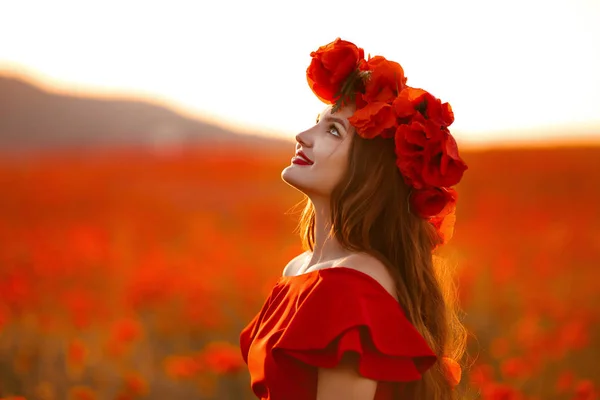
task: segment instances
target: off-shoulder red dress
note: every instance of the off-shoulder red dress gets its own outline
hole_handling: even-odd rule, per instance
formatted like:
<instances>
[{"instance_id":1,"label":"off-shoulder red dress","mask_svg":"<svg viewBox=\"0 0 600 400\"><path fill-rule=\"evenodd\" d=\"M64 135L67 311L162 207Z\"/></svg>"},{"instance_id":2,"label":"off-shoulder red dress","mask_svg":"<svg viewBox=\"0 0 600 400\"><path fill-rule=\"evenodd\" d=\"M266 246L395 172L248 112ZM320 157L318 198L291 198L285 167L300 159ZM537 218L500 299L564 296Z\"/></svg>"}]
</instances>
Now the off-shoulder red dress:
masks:
<instances>
[{"instance_id":1,"label":"off-shoulder red dress","mask_svg":"<svg viewBox=\"0 0 600 400\"><path fill-rule=\"evenodd\" d=\"M359 354L358 370L361 375L379 382L375 400L391 400L401 393L406 382L420 379L422 374L436 362L437 358L424 339L406 317L401 306L376 279L360 271L345 267L330 267L295 276L283 276L277 281L259 313L241 332L240 341L242 355L249 368L252 390L260 400L316 400L318 367L331 368L337 365L345 351L353 351Z\"/></svg>"}]
</instances>

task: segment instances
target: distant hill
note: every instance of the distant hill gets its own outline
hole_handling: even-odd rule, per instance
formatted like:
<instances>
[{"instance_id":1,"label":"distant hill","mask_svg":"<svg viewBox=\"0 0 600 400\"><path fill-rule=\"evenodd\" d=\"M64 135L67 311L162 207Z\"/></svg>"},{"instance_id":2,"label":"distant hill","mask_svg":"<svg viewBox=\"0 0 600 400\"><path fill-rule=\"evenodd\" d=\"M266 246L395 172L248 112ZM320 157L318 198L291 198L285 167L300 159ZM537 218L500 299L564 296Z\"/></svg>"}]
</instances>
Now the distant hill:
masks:
<instances>
[{"instance_id":1,"label":"distant hill","mask_svg":"<svg viewBox=\"0 0 600 400\"><path fill-rule=\"evenodd\" d=\"M34 150L76 148L118 147L131 145L155 147L199 145L210 143L214 144L232 142L239 144L281 145L290 143L268 138L236 133L202 121L185 117L167 108L141 101L71 96L51 93L23 80L0 76L0 150L6 151L17 150Z\"/></svg>"}]
</instances>

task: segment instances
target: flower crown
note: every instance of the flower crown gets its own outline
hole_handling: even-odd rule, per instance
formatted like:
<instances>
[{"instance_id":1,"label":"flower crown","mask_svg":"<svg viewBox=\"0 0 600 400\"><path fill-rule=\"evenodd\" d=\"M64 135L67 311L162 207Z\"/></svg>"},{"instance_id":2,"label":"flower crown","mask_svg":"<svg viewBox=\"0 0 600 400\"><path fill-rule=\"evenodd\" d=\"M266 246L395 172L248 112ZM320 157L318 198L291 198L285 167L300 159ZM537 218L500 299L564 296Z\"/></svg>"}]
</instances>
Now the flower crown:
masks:
<instances>
[{"instance_id":1,"label":"flower crown","mask_svg":"<svg viewBox=\"0 0 600 400\"><path fill-rule=\"evenodd\" d=\"M311 53L312 60L307 70L308 84L316 96L326 104L333 104L332 114L345 105L355 104L356 110L348 120L355 127L357 134L366 139L378 137L394 139L396 162L404 181L411 189L408 200L409 210L434 225L443 245L451 238L454 228L457 193L452 187L460 181L467 166L459 156L456 142L448 130L454 119L451 105L442 102L424 90L407 86L403 68L397 63L380 56L364 59L364 50L352 43L339 38Z\"/></svg>"}]
</instances>

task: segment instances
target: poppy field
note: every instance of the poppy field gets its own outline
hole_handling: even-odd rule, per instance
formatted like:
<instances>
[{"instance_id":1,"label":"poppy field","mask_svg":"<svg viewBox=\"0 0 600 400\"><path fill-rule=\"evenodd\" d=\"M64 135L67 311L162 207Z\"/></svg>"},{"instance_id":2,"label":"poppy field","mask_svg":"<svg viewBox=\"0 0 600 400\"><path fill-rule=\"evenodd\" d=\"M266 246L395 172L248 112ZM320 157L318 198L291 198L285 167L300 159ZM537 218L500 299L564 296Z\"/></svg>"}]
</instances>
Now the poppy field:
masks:
<instances>
[{"instance_id":1,"label":"poppy field","mask_svg":"<svg viewBox=\"0 0 600 400\"><path fill-rule=\"evenodd\" d=\"M295 229L302 196L280 180L280 172L289 162L294 146L287 148L252 149L220 145L158 153L137 148L90 151L58 151L39 155L0 156L0 399L55 400L214 399L253 399L238 343L239 332L255 315L288 260L302 251ZM466 362L460 387L467 399L518 400L597 400L600 385L600 146L463 151L461 155L469 167L457 189L459 195L455 235L441 253L456 266L464 321L470 333Z\"/></svg>"}]
</instances>

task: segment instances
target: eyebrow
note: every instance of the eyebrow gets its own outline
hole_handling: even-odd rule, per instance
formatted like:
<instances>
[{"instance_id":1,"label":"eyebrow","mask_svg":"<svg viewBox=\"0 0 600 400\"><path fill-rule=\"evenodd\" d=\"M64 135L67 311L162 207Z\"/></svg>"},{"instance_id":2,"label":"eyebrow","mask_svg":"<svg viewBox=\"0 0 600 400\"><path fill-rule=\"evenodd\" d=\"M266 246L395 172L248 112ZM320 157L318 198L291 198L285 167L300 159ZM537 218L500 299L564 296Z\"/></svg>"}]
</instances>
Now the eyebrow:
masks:
<instances>
[{"instance_id":1,"label":"eyebrow","mask_svg":"<svg viewBox=\"0 0 600 400\"><path fill-rule=\"evenodd\" d=\"M337 122L343 126L346 131L348 131L347 121L343 119L329 115L328 115L324 117L326 120L329 120ZM321 114L318 114L317 118L317 122L320 120Z\"/></svg>"}]
</instances>

